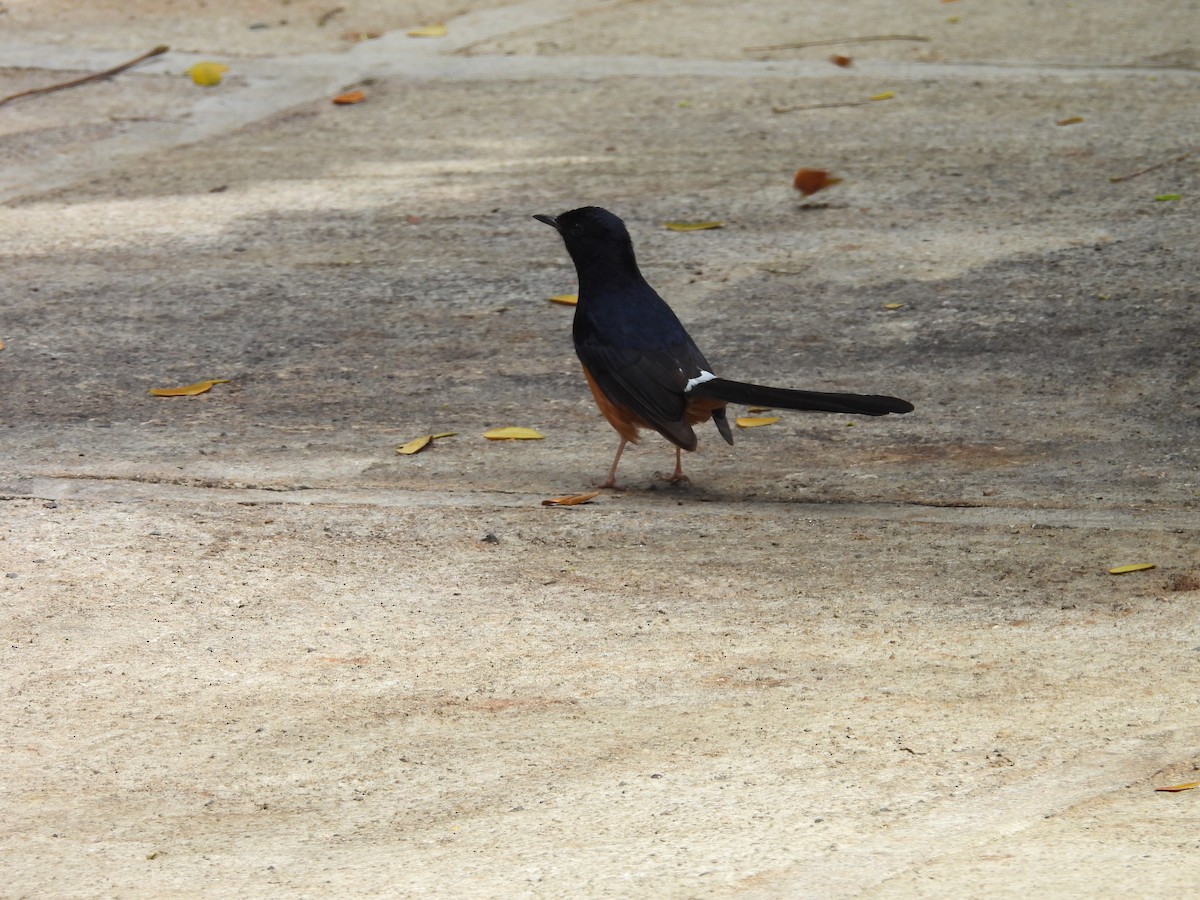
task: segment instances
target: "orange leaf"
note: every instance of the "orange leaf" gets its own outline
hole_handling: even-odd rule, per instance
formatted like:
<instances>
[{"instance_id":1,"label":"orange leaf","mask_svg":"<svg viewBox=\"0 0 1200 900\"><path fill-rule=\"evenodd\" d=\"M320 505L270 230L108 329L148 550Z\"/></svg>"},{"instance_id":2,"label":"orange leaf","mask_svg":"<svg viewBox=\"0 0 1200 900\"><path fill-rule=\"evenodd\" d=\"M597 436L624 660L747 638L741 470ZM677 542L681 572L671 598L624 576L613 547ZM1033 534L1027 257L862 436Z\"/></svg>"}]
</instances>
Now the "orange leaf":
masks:
<instances>
[{"instance_id":1,"label":"orange leaf","mask_svg":"<svg viewBox=\"0 0 1200 900\"><path fill-rule=\"evenodd\" d=\"M541 506L569 506L582 504L590 501L601 494L600 490L587 493L566 496L543 500Z\"/></svg>"},{"instance_id":2,"label":"orange leaf","mask_svg":"<svg viewBox=\"0 0 1200 900\"><path fill-rule=\"evenodd\" d=\"M809 196L821 190L841 182L842 179L833 177L825 170L802 168L796 171L793 182L794 187L805 196Z\"/></svg>"},{"instance_id":3,"label":"orange leaf","mask_svg":"<svg viewBox=\"0 0 1200 900\"><path fill-rule=\"evenodd\" d=\"M149 390L150 395L163 397L194 396L208 392L214 385L228 383L229 379L215 379L203 381L177 388L153 388Z\"/></svg>"},{"instance_id":4,"label":"orange leaf","mask_svg":"<svg viewBox=\"0 0 1200 900\"><path fill-rule=\"evenodd\" d=\"M853 62L852 58L847 56L835 54L829 58L832 63L840 67L846 68L852 66Z\"/></svg>"},{"instance_id":5,"label":"orange leaf","mask_svg":"<svg viewBox=\"0 0 1200 900\"><path fill-rule=\"evenodd\" d=\"M362 102L366 97L365 93L360 90L355 90L340 94L332 98L332 103L338 105L347 105L356 104Z\"/></svg>"},{"instance_id":6,"label":"orange leaf","mask_svg":"<svg viewBox=\"0 0 1200 900\"><path fill-rule=\"evenodd\" d=\"M1155 791L1160 792L1179 792L1191 790L1200 787L1200 782L1192 782L1190 783L1186 783L1155 788Z\"/></svg>"}]
</instances>

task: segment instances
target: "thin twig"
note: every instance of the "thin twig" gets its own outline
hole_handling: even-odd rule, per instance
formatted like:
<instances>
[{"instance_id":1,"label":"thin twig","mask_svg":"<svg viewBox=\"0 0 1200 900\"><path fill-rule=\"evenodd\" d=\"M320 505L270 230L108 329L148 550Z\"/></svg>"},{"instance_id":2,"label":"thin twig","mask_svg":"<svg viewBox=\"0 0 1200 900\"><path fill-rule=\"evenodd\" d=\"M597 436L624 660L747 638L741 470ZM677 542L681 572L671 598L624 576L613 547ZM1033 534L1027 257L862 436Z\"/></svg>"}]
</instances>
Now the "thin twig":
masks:
<instances>
[{"instance_id":1,"label":"thin twig","mask_svg":"<svg viewBox=\"0 0 1200 900\"><path fill-rule=\"evenodd\" d=\"M324 12L317 20L316 23L317 27L322 28L333 18L346 10L344 6L338 6Z\"/></svg>"},{"instance_id":2,"label":"thin twig","mask_svg":"<svg viewBox=\"0 0 1200 900\"><path fill-rule=\"evenodd\" d=\"M927 36L895 34L877 35L832 39L827 39L785 44L742 48L744 52L762 52L797 49L845 44L888 41L930 42L931 38Z\"/></svg>"},{"instance_id":3,"label":"thin twig","mask_svg":"<svg viewBox=\"0 0 1200 900\"><path fill-rule=\"evenodd\" d=\"M1136 177L1185 160L1196 152L1200 151L1200 147L1193 148L1178 156L1125 175L1109 177L1110 183L1118 183L1126 181Z\"/></svg>"},{"instance_id":4,"label":"thin twig","mask_svg":"<svg viewBox=\"0 0 1200 900\"><path fill-rule=\"evenodd\" d=\"M810 110L862 106L869 105L875 101L867 100L854 101L801 105L785 107L772 107L772 112L777 114Z\"/></svg>"},{"instance_id":5,"label":"thin twig","mask_svg":"<svg viewBox=\"0 0 1200 900\"><path fill-rule=\"evenodd\" d=\"M104 71L88 75L72 80L43 87L35 88L15 93L0 99L0 106L22 97L53 92L108 78L134 66L146 60L162 54L168 51L169 47L165 45L161 45L125 63Z\"/></svg>"}]
</instances>

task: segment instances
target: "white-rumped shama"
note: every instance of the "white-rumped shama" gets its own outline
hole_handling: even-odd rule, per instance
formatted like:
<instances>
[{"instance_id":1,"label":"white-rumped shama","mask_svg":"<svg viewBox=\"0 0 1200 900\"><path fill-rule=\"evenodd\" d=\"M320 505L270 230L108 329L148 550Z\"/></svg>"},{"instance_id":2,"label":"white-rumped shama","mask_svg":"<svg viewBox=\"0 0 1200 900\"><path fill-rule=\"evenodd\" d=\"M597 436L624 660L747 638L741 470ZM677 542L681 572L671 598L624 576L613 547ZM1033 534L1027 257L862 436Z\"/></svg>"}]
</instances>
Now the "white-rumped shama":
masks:
<instances>
[{"instance_id":1,"label":"white-rumped shama","mask_svg":"<svg viewBox=\"0 0 1200 900\"><path fill-rule=\"evenodd\" d=\"M582 207L557 216L535 215L536 219L554 227L560 233L577 270L579 292L573 323L573 342L587 381L601 412L621 437L618 450L602 487L614 488L617 467L626 443L638 441L640 428L654 429L676 446L676 466L670 482L686 480L681 468L681 450L695 451L698 439L692 427L711 418L727 443L734 443L725 410L727 403L875 416L913 411L912 403L887 396L793 390L732 381L717 377L673 311L646 281L638 268L629 232L620 218L600 207Z\"/></svg>"}]
</instances>

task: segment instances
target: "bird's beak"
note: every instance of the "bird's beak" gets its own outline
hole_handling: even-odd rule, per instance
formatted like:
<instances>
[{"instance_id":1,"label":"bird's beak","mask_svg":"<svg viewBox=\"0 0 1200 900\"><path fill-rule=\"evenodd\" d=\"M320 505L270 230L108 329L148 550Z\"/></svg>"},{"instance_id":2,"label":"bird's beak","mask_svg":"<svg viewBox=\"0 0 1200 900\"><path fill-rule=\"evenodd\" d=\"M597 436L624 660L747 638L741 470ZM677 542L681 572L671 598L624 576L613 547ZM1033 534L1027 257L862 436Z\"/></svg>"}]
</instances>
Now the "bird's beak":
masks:
<instances>
[{"instance_id":1,"label":"bird's beak","mask_svg":"<svg viewBox=\"0 0 1200 900\"><path fill-rule=\"evenodd\" d=\"M533 218L555 228L556 230L560 230L558 221L554 216L542 214L534 214Z\"/></svg>"}]
</instances>

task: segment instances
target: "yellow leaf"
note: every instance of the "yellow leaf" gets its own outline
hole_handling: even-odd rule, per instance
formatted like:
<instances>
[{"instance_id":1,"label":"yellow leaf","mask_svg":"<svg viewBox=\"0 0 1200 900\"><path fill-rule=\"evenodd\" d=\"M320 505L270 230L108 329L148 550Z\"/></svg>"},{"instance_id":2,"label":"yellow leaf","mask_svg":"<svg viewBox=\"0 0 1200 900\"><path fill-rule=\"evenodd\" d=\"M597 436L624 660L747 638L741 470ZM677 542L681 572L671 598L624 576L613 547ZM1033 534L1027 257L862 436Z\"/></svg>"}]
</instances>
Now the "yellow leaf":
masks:
<instances>
[{"instance_id":1,"label":"yellow leaf","mask_svg":"<svg viewBox=\"0 0 1200 900\"><path fill-rule=\"evenodd\" d=\"M201 86L213 86L220 83L224 73L229 72L229 66L214 62L201 62L194 65L185 72L190 75L194 83Z\"/></svg>"},{"instance_id":2,"label":"yellow leaf","mask_svg":"<svg viewBox=\"0 0 1200 900\"><path fill-rule=\"evenodd\" d=\"M891 99L895 96L893 91L886 91L869 97L869 100L874 101L879 101Z\"/></svg>"},{"instance_id":3,"label":"yellow leaf","mask_svg":"<svg viewBox=\"0 0 1200 900\"><path fill-rule=\"evenodd\" d=\"M542 434L531 428L519 427L502 427L485 432L484 437L489 440L539 440L545 438Z\"/></svg>"},{"instance_id":4,"label":"yellow leaf","mask_svg":"<svg viewBox=\"0 0 1200 900\"><path fill-rule=\"evenodd\" d=\"M441 37L447 35L447 29L444 24L438 23L431 25L412 29L406 32L408 37Z\"/></svg>"},{"instance_id":5,"label":"yellow leaf","mask_svg":"<svg viewBox=\"0 0 1200 900\"><path fill-rule=\"evenodd\" d=\"M419 452L431 443L433 439L433 435L427 435L412 440L404 444L396 449L396 453L402 455L411 455Z\"/></svg>"},{"instance_id":6,"label":"yellow leaf","mask_svg":"<svg viewBox=\"0 0 1200 900\"><path fill-rule=\"evenodd\" d=\"M1109 574L1116 575L1121 575L1139 571L1151 570L1155 568L1157 564L1149 563L1140 563L1113 567L1108 570Z\"/></svg>"},{"instance_id":7,"label":"yellow leaf","mask_svg":"<svg viewBox=\"0 0 1200 900\"><path fill-rule=\"evenodd\" d=\"M395 453L403 455L410 455L418 453L434 440L447 437L453 436L457 433L451 432L441 433L423 436L412 440L397 448Z\"/></svg>"},{"instance_id":8,"label":"yellow leaf","mask_svg":"<svg viewBox=\"0 0 1200 900\"><path fill-rule=\"evenodd\" d=\"M883 308L889 310L895 310L903 308L904 304L898 303L888 303L883 305Z\"/></svg>"},{"instance_id":9,"label":"yellow leaf","mask_svg":"<svg viewBox=\"0 0 1200 900\"><path fill-rule=\"evenodd\" d=\"M550 302L573 306L577 304L578 300L578 294L564 294L562 295L555 295L548 298Z\"/></svg>"},{"instance_id":10,"label":"yellow leaf","mask_svg":"<svg viewBox=\"0 0 1200 900\"><path fill-rule=\"evenodd\" d=\"M773 409L772 407L756 406L752 406L748 408L748 412L752 414L765 412L769 412Z\"/></svg>"},{"instance_id":11,"label":"yellow leaf","mask_svg":"<svg viewBox=\"0 0 1200 900\"><path fill-rule=\"evenodd\" d=\"M601 492L597 490L592 492L543 500L541 506L571 506L586 503L599 496Z\"/></svg>"},{"instance_id":12,"label":"yellow leaf","mask_svg":"<svg viewBox=\"0 0 1200 900\"><path fill-rule=\"evenodd\" d=\"M227 379L216 379L203 381L177 388L153 388L149 390L150 395L164 397L187 396L194 396L208 392L213 386L231 382Z\"/></svg>"},{"instance_id":13,"label":"yellow leaf","mask_svg":"<svg viewBox=\"0 0 1200 900\"><path fill-rule=\"evenodd\" d=\"M776 416L761 417L745 416L735 418L736 425L741 428L749 428L767 426L780 421L780 417Z\"/></svg>"},{"instance_id":14,"label":"yellow leaf","mask_svg":"<svg viewBox=\"0 0 1200 900\"><path fill-rule=\"evenodd\" d=\"M1162 792L1180 792L1194 789L1200 786L1200 782L1192 782L1155 788L1155 791Z\"/></svg>"},{"instance_id":15,"label":"yellow leaf","mask_svg":"<svg viewBox=\"0 0 1200 900\"><path fill-rule=\"evenodd\" d=\"M1084 122L1084 118L1080 116L1074 116L1072 117L1056 120L1056 126L1067 126Z\"/></svg>"},{"instance_id":16,"label":"yellow leaf","mask_svg":"<svg viewBox=\"0 0 1200 900\"><path fill-rule=\"evenodd\" d=\"M690 222L673 221L664 223L664 227L670 230L678 232L683 232L714 229L723 227L723 223L718 221Z\"/></svg>"}]
</instances>

